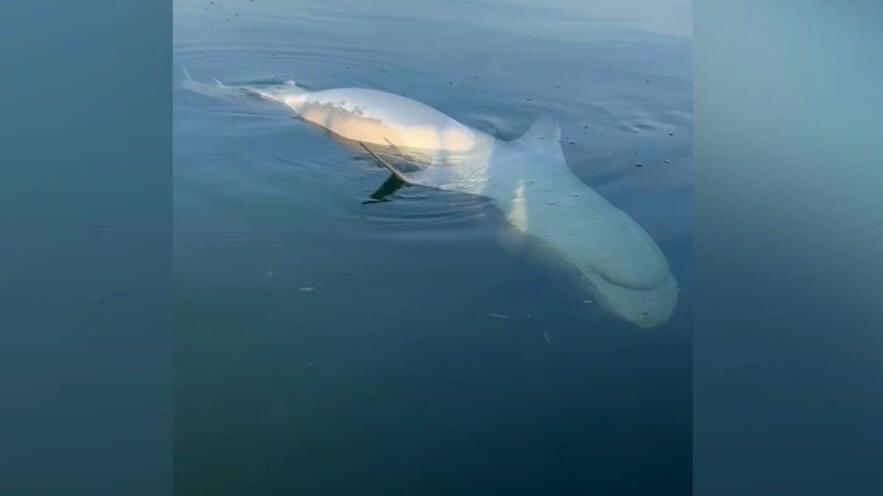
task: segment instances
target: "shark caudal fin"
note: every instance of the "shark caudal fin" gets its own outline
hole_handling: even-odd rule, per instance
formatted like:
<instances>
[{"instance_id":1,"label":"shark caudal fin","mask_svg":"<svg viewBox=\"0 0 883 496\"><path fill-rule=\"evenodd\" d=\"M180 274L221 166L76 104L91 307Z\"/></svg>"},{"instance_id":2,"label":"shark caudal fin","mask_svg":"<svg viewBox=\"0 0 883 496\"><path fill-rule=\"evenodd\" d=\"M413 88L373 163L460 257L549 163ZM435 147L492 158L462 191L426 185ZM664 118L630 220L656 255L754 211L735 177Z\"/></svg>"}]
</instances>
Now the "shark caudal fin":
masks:
<instances>
[{"instance_id":1,"label":"shark caudal fin","mask_svg":"<svg viewBox=\"0 0 883 496\"><path fill-rule=\"evenodd\" d=\"M286 104L288 98L308 93L308 91L298 86L294 81L276 82L260 82L247 85L228 85L212 77L213 83L207 83L194 80L186 68L182 67L183 72L185 77L182 86L186 89L196 93L216 98L230 100L239 100L254 98L277 104Z\"/></svg>"},{"instance_id":2,"label":"shark caudal fin","mask_svg":"<svg viewBox=\"0 0 883 496\"><path fill-rule=\"evenodd\" d=\"M556 153L560 153L560 148L561 130L557 123L545 116L536 120L522 136L513 141L514 146L515 145L531 151L538 151L543 150Z\"/></svg>"},{"instance_id":3,"label":"shark caudal fin","mask_svg":"<svg viewBox=\"0 0 883 496\"><path fill-rule=\"evenodd\" d=\"M197 81L192 78L189 72L186 68L182 68L185 76L182 86L186 89L191 91L197 93L212 97L228 99L243 95L243 89L239 87L225 85L216 79L214 79L214 83L206 83Z\"/></svg>"}]
</instances>

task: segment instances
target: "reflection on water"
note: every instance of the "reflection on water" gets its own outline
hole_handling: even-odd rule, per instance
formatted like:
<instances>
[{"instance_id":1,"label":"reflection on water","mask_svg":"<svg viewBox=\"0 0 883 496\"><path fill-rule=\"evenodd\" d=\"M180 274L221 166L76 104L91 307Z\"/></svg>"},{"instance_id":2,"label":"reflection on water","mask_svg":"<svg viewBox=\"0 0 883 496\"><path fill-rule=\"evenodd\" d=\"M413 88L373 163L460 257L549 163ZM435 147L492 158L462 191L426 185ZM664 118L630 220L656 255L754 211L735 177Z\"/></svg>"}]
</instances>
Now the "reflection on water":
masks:
<instances>
[{"instance_id":1,"label":"reflection on water","mask_svg":"<svg viewBox=\"0 0 883 496\"><path fill-rule=\"evenodd\" d=\"M690 250L691 128L690 5L678 2L499 1L407 2L195 0L175 2L175 252L177 300L176 468L180 494L609 494L687 494L690 487ZM662 328L642 331L604 315L577 282L573 270L512 229L490 201L472 196L387 183L389 175L366 155L341 146L288 113L260 104L235 104L181 91L184 66L198 79L241 82L294 80L309 88L366 87L401 94L429 104L468 125L507 140L518 136L542 113L561 125L566 161L578 177L642 224L665 252L683 289L675 317Z\"/></svg>"}]
</instances>

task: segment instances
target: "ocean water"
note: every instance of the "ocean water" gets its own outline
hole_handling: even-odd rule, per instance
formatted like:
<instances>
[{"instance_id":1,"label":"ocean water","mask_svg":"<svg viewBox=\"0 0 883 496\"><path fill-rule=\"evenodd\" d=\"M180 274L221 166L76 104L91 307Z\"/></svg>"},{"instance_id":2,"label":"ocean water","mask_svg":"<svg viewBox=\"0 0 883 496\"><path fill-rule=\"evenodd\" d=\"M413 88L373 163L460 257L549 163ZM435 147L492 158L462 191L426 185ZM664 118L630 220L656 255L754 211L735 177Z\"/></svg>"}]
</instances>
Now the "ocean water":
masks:
<instances>
[{"instance_id":1,"label":"ocean water","mask_svg":"<svg viewBox=\"0 0 883 496\"><path fill-rule=\"evenodd\" d=\"M691 3L678 1L465 0L425 2L389 1L176 0L174 4L174 258L176 291L175 484L181 495L430 495L689 494L691 485L691 196L694 168L692 160ZM389 175L366 156L341 146L284 110L254 103L216 100L181 89L184 67L197 79L243 84L292 79L309 88L364 87L399 93L429 104L464 123L508 140L517 137L540 115L550 116L562 127L566 160L578 177L638 221L662 247L682 288L677 312L666 325L646 331L614 319L593 303L570 269L530 239L513 232L493 205L481 198L414 187L402 187L378 202L369 199Z\"/></svg>"}]
</instances>

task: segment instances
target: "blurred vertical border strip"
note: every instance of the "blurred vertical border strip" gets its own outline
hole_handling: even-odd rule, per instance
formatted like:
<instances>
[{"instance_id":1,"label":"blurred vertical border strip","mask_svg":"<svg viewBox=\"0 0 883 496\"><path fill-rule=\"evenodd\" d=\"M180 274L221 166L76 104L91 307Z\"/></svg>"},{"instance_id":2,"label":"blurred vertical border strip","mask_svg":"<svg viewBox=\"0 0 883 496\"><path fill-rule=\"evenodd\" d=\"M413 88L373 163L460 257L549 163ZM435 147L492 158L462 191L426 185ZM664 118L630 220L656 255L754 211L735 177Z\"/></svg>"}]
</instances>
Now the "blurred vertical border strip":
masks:
<instances>
[{"instance_id":1,"label":"blurred vertical border strip","mask_svg":"<svg viewBox=\"0 0 883 496\"><path fill-rule=\"evenodd\" d=\"M0 3L0 59L2 66L0 109L0 213L0 306L0 495L163 495L172 493L171 390L171 1L121 2L106 0L59 1L29 0Z\"/></svg>"},{"instance_id":2,"label":"blurred vertical border strip","mask_svg":"<svg viewBox=\"0 0 883 496\"><path fill-rule=\"evenodd\" d=\"M696 184L695 208L694 421L694 486L696 495L796 494L883 495L883 241L883 62L883 3L875 0L832 2L818 0L744 1L708 0L694 3L694 84Z\"/></svg>"}]
</instances>

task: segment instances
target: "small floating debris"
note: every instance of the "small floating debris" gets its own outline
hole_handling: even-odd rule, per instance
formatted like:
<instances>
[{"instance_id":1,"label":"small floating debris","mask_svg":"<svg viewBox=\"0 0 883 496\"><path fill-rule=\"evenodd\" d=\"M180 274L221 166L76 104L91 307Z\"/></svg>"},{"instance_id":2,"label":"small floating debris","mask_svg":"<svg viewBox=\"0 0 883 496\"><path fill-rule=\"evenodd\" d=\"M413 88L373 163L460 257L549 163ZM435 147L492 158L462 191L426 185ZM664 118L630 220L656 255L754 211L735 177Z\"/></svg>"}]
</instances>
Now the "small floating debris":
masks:
<instances>
[{"instance_id":1,"label":"small floating debris","mask_svg":"<svg viewBox=\"0 0 883 496\"><path fill-rule=\"evenodd\" d=\"M304 368L309 368L316 364L318 362L316 361L311 361L307 363Z\"/></svg>"},{"instance_id":2,"label":"small floating debris","mask_svg":"<svg viewBox=\"0 0 883 496\"><path fill-rule=\"evenodd\" d=\"M278 56L278 52L277 51L273 51L272 50L271 55L275 57L276 56Z\"/></svg>"},{"instance_id":3,"label":"small floating debris","mask_svg":"<svg viewBox=\"0 0 883 496\"><path fill-rule=\"evenodd\" d=\"M670 164L671 162L671 160L664 160L665 165L666 164Z\"/></svg>"},{"instance_id":4,"label":"small floating debris","mask_svg":"<svg viewBox=\"0 0 883 496\"><path fill-rule=\"evenodd\" d=\"M448 84L451 85L453 84L453 81L448 81Z\"/></svg>"},{"instance_id":5,"label":"small floating debris","mask_svg":"<svg viewBox=\"0 0 883 496\"><path fill-rule=\"evenodd\" d=\"M302 287L297 291L304 293L313 292L314 290L314 288L310 287Z\"/></svg>"},{"instance_id":6,"label":"small floating debris","mask_svg":"<svg viewBox=\"0 0 883 496\"><path fill-rule=\"evenodd\" d=\"M644 164L640 162L633 163L634 167L639 167L637 168L643 167Z\"/></svg>"},{"instance_id":7,"label":"small floating debris","mask_svg":"<svg viewBox=\"0 0 883 496\"><path fill-rule=\"evenodd\" d=\"M544 338L547 344L551 344L551 340L547 330L544 330L543 332Z\"/></svg>"},{"instance_id":8,"label":"small floating debris","mask_svg":"<svg viewBox=\"0 0 883 496\"><path fill-rule=\"evenodd\" d=\"M555 88L559 88L559 89L563 87L560 85L555 85Z\"/></svg>"},{"instance_id":9,"label":"small floating debris","mask_svg":"<svg viewBox=\"0 0 883 496\"><path fill-rule=\"evenodd\" d=\"M593 302L592 300L588 300L588 299L583 301L584 304L592 304Z\"/></svg>"},{"instance_id":10,"label":"small floating debris","mask_svg":"<svg viewBox=\"0 0 883 496\"><path fill-rule=\"evenodd\" d=\"M669 132L668 135L669 136L674 136L674 133L673 132Z\"/></svg>"},{"instance_id":11,"label":"small floating debris","mask_svg":"<svg viewBox=\"0 0 883 496\"><path fill-rule=\"evenodd\" d=\"M501 319L506 319L506 320L510 319L510 317L506 315L501 314L492 312L492 313L487 314L491 317Z\"/></svg>"}]
</instances>

